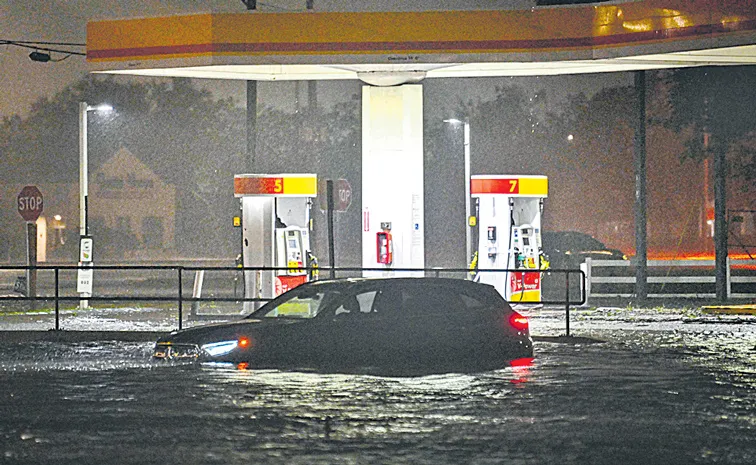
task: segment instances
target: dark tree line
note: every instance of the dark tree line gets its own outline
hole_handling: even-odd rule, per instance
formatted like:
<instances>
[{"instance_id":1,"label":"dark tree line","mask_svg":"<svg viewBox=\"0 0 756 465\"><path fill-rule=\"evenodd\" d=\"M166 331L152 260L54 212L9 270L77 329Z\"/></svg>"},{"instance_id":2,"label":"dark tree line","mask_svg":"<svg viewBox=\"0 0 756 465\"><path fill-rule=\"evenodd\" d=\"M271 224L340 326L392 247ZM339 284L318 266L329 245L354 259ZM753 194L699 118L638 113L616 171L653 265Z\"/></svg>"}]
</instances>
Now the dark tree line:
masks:
<instances>
[{"instance_id":1,"label":"dark tree line","mask_svg":"<svg viewBox=\"0 0 756 465\"><path fill-rule=\"evenodd\" d=\"M78 102L110 103L116 111L109 114L90 112L88 116L90 185L96 181L92 175L121 148L126 148L144 163L163 181L177 187L176 258L234 258L239 251L239 231L232 228L232 217L239 214L239 201L233 197L233 175L247 171L245 110L229 99L219 100L187 79L153 80L125 83L112 78L89 77L67 88L53 97L36 102L27 118L16 116L4 119L0 127L0 151L3 161L0 183L7 185L20 183L41 185L61 184L77 190L79 173ZM314 172L320 176L349 179L356 187L359 182L359 101L355 101L330 108L303 111L293 115L262 105L258 110L258 155L252 171L261 173L290 172ZM7 248L12 246L14 259L22 260L23 244L20 222L15 211L3 211L2 235ZM121 231L99 227L100 244L134 244ZM75 259L78 216L67 226L70 237L66 258ZM359 219L359 210L357 206L351 209ZM119 257L114 249L113 260Z\"/></svg>"}]
</instances>

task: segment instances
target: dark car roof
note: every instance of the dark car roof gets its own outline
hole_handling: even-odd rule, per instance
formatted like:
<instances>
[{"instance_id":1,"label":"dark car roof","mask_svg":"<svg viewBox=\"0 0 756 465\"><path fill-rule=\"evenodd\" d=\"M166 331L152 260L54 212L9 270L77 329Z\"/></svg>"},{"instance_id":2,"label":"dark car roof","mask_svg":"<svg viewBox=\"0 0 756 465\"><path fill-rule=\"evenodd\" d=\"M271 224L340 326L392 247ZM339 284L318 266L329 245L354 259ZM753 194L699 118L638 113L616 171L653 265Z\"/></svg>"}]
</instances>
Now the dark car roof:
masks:
<instances>
[{"instance_id":1,"label":"dark car roof","mask_svg":"<svg viewBox=\"0 0 756 465\"><path fill-rule=\"evenodd\" d=\"M327 287L334 290L343 289L355 290L365 288L377 288L417 286L440 286L461 289L468 289L474 292L488 292L492 291L496 292L494 287L489 285L461 279L449 278L417 277L395 277L391 278L349 278L322 280L310 282L300 286Z\"/></svg>"},{"instance_id":2,"label":"dark car roof","mask_svg":"<svg viewBox=\"0 0 756 465\"><path fill-rule=\"evenodd\" d=\"M542 233L542 243L544 252L553 260L559 260L559 257L571 254L574 259L581 260L589 256L604 260L622 260L626 259L625 254L620 250L607 247L604 243L586 233L574 231L550 231Z\"/></svg>"},{"instance_id":3,"label":"dark car roof","mask_svg":"<svg viewBox=\"0 0 756 465\"><path fill-rule=\"evenodd\" d=\"M602 242L590 235L585 233L574 231L550 231L542 233L542 240L544 248L569 249L606 249L606 247Z\"/></svg>"},{"instance_id":4,"label":"dark car roof","mask_svg":"<svg viewBox=\"0 0 756 465\"><path fill-rule=\"evenodd\" d=\"M262 307L249 314L246 318L250 318L260 312L265 313L265 308L287 300L293 297L309 293L337 293L347 295L354 295L367 292L378 291L384 293L402 295L406 290L425 301L432 301L444 295L449 296L449 293L467 296L497 307L507 308L506 302L493 286L462 279L448 278L413 277L395 277L393 278L347 278L312 281L300 285L277 297Z\"/></svg>"}]
</instances>

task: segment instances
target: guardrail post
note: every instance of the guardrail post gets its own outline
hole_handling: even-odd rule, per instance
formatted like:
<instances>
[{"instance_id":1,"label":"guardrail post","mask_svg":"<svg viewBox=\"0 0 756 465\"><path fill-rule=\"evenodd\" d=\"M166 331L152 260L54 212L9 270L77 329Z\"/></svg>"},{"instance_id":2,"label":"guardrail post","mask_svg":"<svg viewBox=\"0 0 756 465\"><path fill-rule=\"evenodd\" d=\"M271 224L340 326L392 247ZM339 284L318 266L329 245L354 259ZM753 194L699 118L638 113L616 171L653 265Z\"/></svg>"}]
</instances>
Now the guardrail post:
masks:
<instances>
[{"instance_id":1,"label":"guardrail post","mask_svg":"<svg viewBox=\"0 0 756 465\"><path fill-rule=\"evenodd\" d=\"M566 329L566 336L570 336L570 282L569 277L571 272L568 270L566 273L566 297L565 302L566 308L565 306L566 313L565 317Z\"/></svg>"},{"instance_id":2,"label":"guardrail post","mask_svg":"<svg viewBox=\"0 0 756 465\"><path fill-rule=\"evenodd\" d=\"M205 270L195 270L195 277L193 287L192 298L202 298L202 290L204 279L204 274ZM191 307L190 318L197 316L200 306L200 300L193 300Z\"/></svg>"},{"instance_id":3,"label":"guardrail post","mask_svg":"<svg viewBox=\"0 0 756 465\"><path fill-rule=\"evenodd\" d=\"M180 330L182 329L183 313L183 295L182 274L183 268L178 266L178 329Z\"/></svg>"},{"instance_id":4,"label":"guardrail post","mask_svg":"<svg viewBox=\"0 0 756 465\"><path fill-rule=\"evenodd\" d=\"M580 265L581 270L583 270L585 274L585 278L584 283L585 301L584 305L588 306L588 300L590 296L591 292L592 263L592 258L588 257L583 264Z\"/></svg>"},{"instance_id":5,"label":"guardrail post","mask_svg":"<svg viewBox=\"0 0 756 465\"><path fill-rule=\"evenodd\" d=\"M60 331L59 316L59 269L57 266L54 270L54 278L55 290L54 288L55 296L55 331Z\"/></svg>"}]
</instances>

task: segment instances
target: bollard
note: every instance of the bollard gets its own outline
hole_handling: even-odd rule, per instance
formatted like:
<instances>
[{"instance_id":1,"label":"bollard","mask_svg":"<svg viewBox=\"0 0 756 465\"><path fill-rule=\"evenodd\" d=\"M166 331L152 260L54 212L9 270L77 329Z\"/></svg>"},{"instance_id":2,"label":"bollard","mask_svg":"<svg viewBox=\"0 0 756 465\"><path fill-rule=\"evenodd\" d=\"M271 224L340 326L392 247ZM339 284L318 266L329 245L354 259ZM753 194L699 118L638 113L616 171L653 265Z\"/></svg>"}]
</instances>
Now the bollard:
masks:
<instances>
[{"instance_id":1,"label":"bollard","mask_svg":"<svg viewBox=\"0 0 756 465\"><path fill-rule=\"evenodd\" d=\"M55 268L54 272L55 292L55 331L60 331L59 318L59 269Z\"/></svg>"},{"instance_id":2,"label":"bollard","mask_svg":"<svg viewBox=\"0 0 756 465\"><path fill-rule=\"evenodd\" d=\"M183 303L182 288L183 290L182 281L182 269L180 266L178 269L178 329L180 330L182 329L183 311Z\"/></svg>"},{"instance_id":3,"label":"bollard","mask_svg":"<svg viewBox=\"0 0 756 465\"><path fill-rule=\"evenodd\" d=\"M570 273L569 269L566 273L566 300L565 298L566 304L566 313L565 317L566 327L566 336L570 336L570 317L569 313L570 307L570 283L569 279Z\"/></svg>"}]
</instances>

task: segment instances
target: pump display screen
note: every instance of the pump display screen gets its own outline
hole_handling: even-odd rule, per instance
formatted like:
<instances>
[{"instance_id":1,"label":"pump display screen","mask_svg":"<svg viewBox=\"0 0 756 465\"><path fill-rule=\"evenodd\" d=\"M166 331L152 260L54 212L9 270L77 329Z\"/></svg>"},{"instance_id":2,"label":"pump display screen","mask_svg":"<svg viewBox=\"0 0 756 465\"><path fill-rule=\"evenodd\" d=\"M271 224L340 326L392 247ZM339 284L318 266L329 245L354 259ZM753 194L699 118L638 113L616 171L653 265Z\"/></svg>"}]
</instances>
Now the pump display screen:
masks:
<instances>
[{"instance_id":1,"label":"pump display screen","mask_svg":"<svg viewBox=\"0 0 756 465\"><path fill-rule=\"evenodd\" d=\"M530 245L529 242L529 238L527 237L523 237L523 244L524 246L528 246Z\"/></svg>"},{"instance_id":2,"label":"pump display screen","mask_svg":"<svg viewBox=\"0 0 756 465\"><path fill-rule=\"evenodd\" d=\"M289 248L297 248L297 244L296 240L289 240Z\"/></svg>"}]
</instances>

